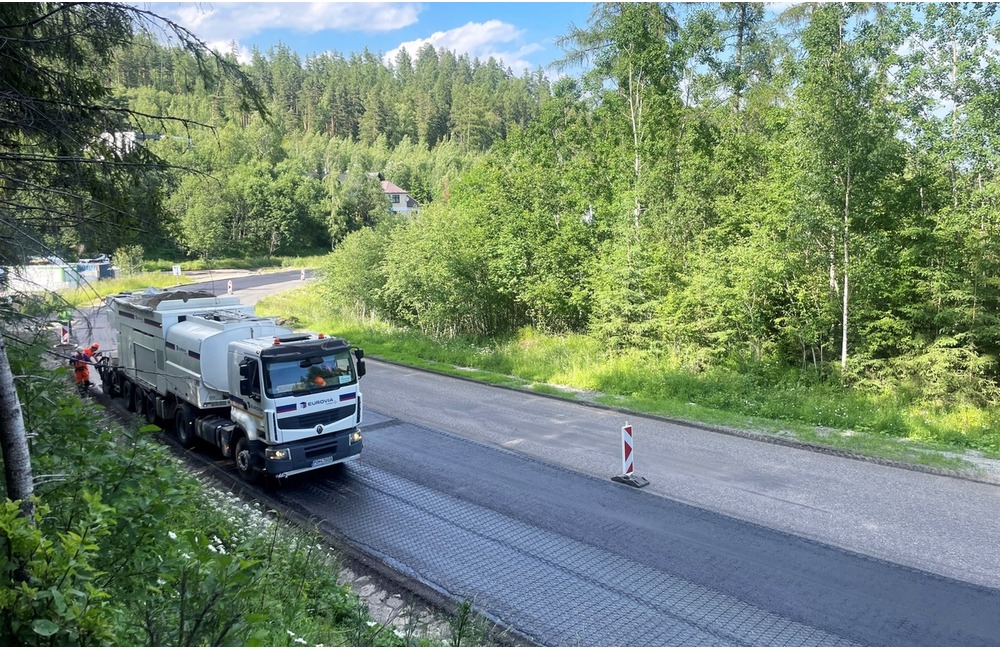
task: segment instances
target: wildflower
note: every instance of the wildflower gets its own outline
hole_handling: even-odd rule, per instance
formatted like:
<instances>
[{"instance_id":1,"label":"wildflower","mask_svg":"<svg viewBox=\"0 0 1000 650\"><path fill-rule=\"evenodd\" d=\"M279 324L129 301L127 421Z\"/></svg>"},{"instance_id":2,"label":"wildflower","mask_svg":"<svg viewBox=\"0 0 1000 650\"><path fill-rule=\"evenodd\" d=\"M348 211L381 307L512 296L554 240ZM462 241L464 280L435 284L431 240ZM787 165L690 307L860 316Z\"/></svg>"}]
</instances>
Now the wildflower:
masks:
<instances>
[{"instance_id":1,"label":"wildflower","mask_svg":"<svg viewBox=\"0 0 1000 650\"><path fill-rule=\"evenodd\" d=\"M177 539L177 534L172 531L168 531L168 535L172 541Z\"/></svg>"}]
</instances>

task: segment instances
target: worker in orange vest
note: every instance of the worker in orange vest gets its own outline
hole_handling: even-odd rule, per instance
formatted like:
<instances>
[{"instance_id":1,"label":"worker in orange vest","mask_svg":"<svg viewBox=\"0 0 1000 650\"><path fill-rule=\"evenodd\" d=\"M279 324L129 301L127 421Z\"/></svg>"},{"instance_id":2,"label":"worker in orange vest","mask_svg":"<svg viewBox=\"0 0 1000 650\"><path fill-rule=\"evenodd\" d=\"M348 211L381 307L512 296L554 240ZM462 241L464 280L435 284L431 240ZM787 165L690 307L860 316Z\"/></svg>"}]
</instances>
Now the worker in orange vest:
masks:
<instances>
[{"instance_id":1,"label":"worker in orange vest","mask_svg":"<svg viewBox=\"0 0 1000 650\"><path fill-rule=\"evenodd\" d=\"M100 347L99 343L95 342L88 348L78 348L77 352L70 358L70 362L74 369L75 380L79 391L84 392L92 385L89 374L89 368Z\"/></svg>"}]
</instances>

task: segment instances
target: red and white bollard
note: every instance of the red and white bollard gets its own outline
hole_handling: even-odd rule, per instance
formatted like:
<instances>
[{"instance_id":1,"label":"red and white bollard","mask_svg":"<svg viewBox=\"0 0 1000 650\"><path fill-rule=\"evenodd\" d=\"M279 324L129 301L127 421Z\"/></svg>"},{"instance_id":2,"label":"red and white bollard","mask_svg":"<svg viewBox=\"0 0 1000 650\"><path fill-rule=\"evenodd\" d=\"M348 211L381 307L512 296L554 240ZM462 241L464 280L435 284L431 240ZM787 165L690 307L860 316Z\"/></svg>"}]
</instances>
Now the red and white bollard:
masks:
<instances>
[{"instance_id":1,"label":"red and white bollard","mask_svg":"<svg viewBox=\"0 0 1000 650\"><path fill-rule=\"evenodd\" d=\"M60 324L61 328L61 338L60 340L62 344L68 344L70 341L70 335L68 326L65 324Z\"/></svg>"},{"instance_id":2,"label":"red and white bollard","mask_svg":"<svg viewBox=\"0 0 1000 650\"><path fill-rule=\"evenodd\" d=\"M627 421L621 430L622 438L622 461L623 475L611 477L613 481L639 488L644 487L650 483L642 476L634 476L634 457L635 453L632 427Z\"/></svg>"},{"instance_id":3,"label":"red and white bollard","mask_svg":"<svg viewBox=\"0 0 1000 650\"><path fill-rule=\"evenodd\" d=\"M232 280L227 281L227 293L232 295L233 291L233 287Z\"/></svg>"}]
</instances>

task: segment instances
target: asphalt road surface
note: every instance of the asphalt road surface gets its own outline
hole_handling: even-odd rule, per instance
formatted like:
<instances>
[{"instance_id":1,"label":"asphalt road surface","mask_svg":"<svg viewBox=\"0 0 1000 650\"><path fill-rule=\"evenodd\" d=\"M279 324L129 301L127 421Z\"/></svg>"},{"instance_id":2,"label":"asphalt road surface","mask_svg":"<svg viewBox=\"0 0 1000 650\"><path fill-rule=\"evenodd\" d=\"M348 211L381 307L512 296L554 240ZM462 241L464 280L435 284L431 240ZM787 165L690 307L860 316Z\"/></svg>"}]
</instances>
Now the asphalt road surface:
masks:
<instances>
[{"instance_id":1,"label":"asphalt road surface","mask_svg":"<svg viewBox=\"0 0 1000 650\"><path fill-rule=\"evenodd\" d=\"M451 434L368 410L365 452L342 476L302 478L274 491L274 498L405 573L456 598L465 599L543 645L655 646L674 645L828 646L833 645L996 645L1000 638L1000 592L897 565L749 523Z\"/></svg>"},{"instance_id":2,"label":"asphalt road surface","mask_svg":"<svg viewBox=\"0 0 1000 650\"><path fill-rule=\"evenodd\" d=\"M608 480L620 471L620 413L491 387L372 361L363 385L365 404L365 452L341 474L304 475L273 491L274 498L407 577L458 599L472 599L477 608L544 645L1000 645L1000 559L996 556L998 487L851 460L630 416L636 435L637 472L652 482L640 491Z\"/></svg>"}]
</instances>

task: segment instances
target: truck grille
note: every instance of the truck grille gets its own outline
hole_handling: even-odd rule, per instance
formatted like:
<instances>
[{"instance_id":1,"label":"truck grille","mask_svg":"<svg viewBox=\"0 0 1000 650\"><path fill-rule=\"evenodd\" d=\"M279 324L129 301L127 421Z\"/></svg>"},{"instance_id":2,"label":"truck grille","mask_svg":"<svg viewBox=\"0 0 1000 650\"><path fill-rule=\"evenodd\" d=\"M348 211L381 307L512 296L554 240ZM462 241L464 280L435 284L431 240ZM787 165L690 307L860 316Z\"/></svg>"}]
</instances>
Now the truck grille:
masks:
<instances>
[{"instance_id":1,"label":"truck grille","mask_svg":"<svg viewBox=\"0 0 1000 650\"><path fill-rule=\"evenodd\" d=\"M344 418L354 413L356 406L352 404L334 409L296 416L281 418L277 420L278 426L282 429L301 429L312 428L319 424L326 425L331 424Z\"/></svg>"},{"instance_id":2,"label":"truck grille","mask_svg":"<svg viewBox=\"0 0 1000 650\"><path fill-rule=\"evenodd\" d=\"M305 452L306 459L310 460L316 458L333 455L335 456L337 451L338 446L336 436L331 436L328 438L325 437L314 444L306 447Z\"/></svg>"}]
</instances>

